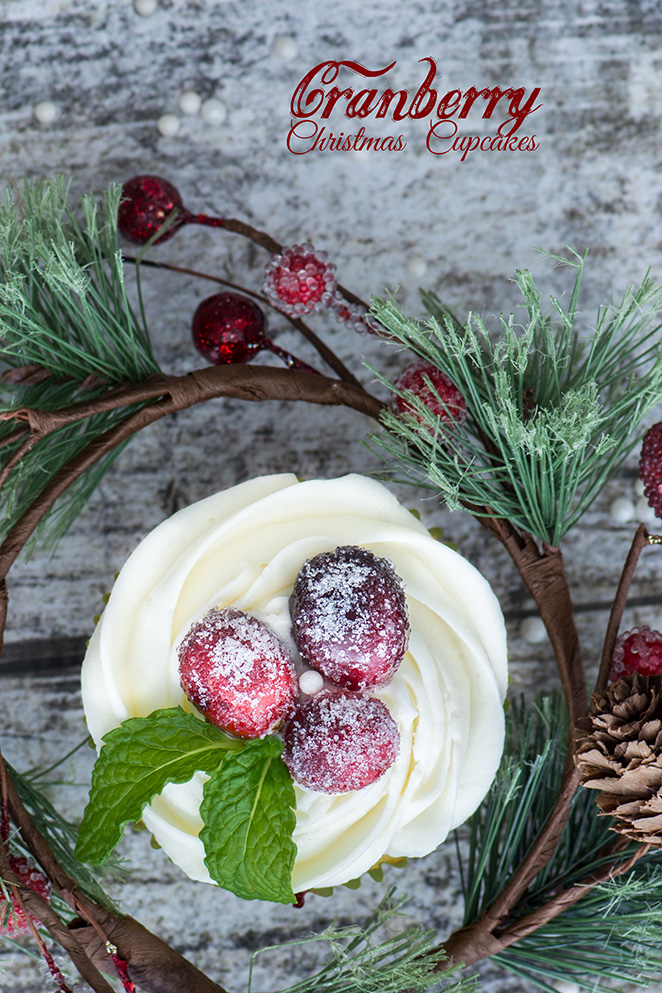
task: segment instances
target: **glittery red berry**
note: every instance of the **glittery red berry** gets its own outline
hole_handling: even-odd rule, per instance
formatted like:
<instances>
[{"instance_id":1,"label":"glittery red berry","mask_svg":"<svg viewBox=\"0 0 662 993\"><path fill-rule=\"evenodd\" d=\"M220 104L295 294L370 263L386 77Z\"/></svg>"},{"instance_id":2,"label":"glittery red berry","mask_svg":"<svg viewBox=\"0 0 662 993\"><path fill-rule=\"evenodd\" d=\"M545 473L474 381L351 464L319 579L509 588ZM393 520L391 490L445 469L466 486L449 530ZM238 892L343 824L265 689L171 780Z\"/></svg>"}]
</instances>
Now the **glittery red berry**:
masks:
<instances>
[{"instance_id":1,"label":"glittery red berry","mask_svg":"<svg viewBox=\"0 0 662 993\"><path fill-rule=\"evenodd\" d=\"M449 423L453 421L460 422L466 418L466 402L459 390L443 372L425 360L419 360L405 367L396 381L395 386L400 391L408 390L415 394L433 414L440 418L442 422ZM411 415L421 424L422 418L411 402L397 395L393 402L398 411Z\"/></svg>"},{"instance_id":2,"label":"glittery red berry","mask_svg":"<svg viewBox=\"0 0 662 993\"><path fill-rule=\"evenodd\" d=\"M388 561L356 546L340 546L331 552L321 553L305 563L298 574L290 600L290 611L296 644L304 660L332 682L354 689L364 689L384 684L393 676L406 651L409 629L405 596L399 579Z\"/></svg>"},{"instance_id":3,"label":"glittery red berry","mask_svg":"<svg viewBox=\"0 0 662 993\"><path fill-rule=\"evenodd\" d=\"M639 466L639 474L644 486L644 493L649 504L653 509L658 517L662 518L662 421L652 426L646 434L642 444Z\"/></svg>"},{"instance_id":4,"label":"glittery red berry","mask_svg":"<svg viewBox=\"0 0 662 993\"><path fill-rule=\"evenodd\" d=\"M122 196L118 214L118 227L121 234L129 241L142 245L158 232L166 219L174 210L178 210L183 216L184 210L180 194L172 184L159 176L136 176L123 185ZM157 241L158 243L168 240L185 219L182 215Z\"/></svg>"},{"instance_id":5,"label":"glittery red berry","mask_svg":"<svg viewBox=\"0 0 662 993\"><path fill-rule=\"evenodd\" d=\"M195 311L192 324L192 336L195 347L211 364L242 363L249 362L253 356L268 345L265 335L265 320L263 312L251 299L236 293L218 293L204 300Z\"/></svg>"},{"instance_id":6,"label":"glittery red berry","mask_svg":"<svg viewBox=\"0 0 662 993\"><path fill-rule=\"evenodd\" d=\"M43 873L23 857L9 855L9 866L27 887L49 901L51 894L51 889L49 881ZM25 916L15 896L12 895L10 908L2 890L0 890L0 933L12 936L29 933L29 926Z\"/></svg>"},{"instance_id":7,"label":"glittery red berry","mask_svg":"<svg viewBox=\"0 0 662 993\"><path fill-rule=\"evenodd\" d=\"M180 681L186 695L212 724L241 737L261 737L273 731L293 709L297 691L296 673L288 651L269 627L259 620L233 608L211 610L189 630L178 650Z\"/></svg>"},{"instance_id":8,"label":"glittery red berry","mask_svg":"<svg viewBox=\"0 0 662 993\"><path fill-rule=\"evenodd\" d=\"M275 307L288 314L295 317L310 313L321 305L325 306L331 303L335 287L334 266L326 261L328 255L324 252L317 252L311 244L295 245L284 250L281 255L273 256L265 270L264 289L270 301Z\"/></svg>"},{"instance_id":9,"label":"glittery red berry","mask_svg":"<svg viewBox=\"0 0 662 993\"><path fill-rule=\"evenodd\" d=\"M394 762L398 754L400 741L398 727L385 704L377 699L339 689L322 691L301 705L286 726L284 732L285 743L283 758L295 782L309 789L330 794L343 793L364 788L380 778Z\"/></svg>"},{"instance_id":10,"label":"glittery red berry","mask_svg":"<svg viewBox=\"0 0 662 993\"><path fill-rule=\"evenodd\" d=\"M616 642L612 658L612 664L609 679L613 682L634 672L646 676L662 674L662 633L645 626L636 627L620 636Z\"/></svg>"}]
</instances>

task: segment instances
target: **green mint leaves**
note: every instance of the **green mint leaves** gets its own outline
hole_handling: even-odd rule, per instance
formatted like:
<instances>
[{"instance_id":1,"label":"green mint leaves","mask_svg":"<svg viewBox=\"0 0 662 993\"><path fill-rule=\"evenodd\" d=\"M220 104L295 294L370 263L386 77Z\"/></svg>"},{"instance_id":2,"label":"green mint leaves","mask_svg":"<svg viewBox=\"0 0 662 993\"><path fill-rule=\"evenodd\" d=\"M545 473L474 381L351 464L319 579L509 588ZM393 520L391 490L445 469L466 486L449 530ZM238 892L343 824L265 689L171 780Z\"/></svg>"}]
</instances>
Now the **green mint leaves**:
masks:
<instances>
[{"instance_id":1,"label":"green mint leaves","mask_svg":"<svg viewBox=\"0 0 662 993\"><path fill-rule=\"evenodd\" d=\"M201 815L205 825L200 835L206 854L205 863L214 881L241 897L291 903L295 900L290 881L296 850L293 840L295 796L291 778L280 756L283 743L276 737L248 740L234 739L178 707L154 712L146 718L131 718L107 734L93 772L89 802L80 827L76 856L91 865L103 862L118 843L128 822L140 820L144 807L170 783L185 783L199 770L211 776L204 788Z\"/></svg>"}]
</instances>

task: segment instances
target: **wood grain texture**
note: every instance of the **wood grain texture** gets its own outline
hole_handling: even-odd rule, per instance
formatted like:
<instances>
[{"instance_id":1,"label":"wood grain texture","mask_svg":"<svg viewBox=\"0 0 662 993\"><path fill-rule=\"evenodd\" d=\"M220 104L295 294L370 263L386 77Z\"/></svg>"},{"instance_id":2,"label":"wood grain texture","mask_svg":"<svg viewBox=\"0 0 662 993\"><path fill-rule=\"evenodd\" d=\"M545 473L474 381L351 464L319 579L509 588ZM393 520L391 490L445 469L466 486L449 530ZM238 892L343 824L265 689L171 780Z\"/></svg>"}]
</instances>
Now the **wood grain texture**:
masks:
<instances>
[{"instance_id":1,"label":"wood grain texture","mask_svg":"<svg viewBox=\"0 0 662 993\"><path fill-rule=\"evenodd\" d=\"M507 0L495 6L487 0L397 3L392 0L317 2L162 0L154 17L141 18L124 0L4 0L0 5L0 165L2 184L15 187L24 176L71 175L77 193L151 171L175 181L188 207L246 219L285 244L308 239L331 253L341 281L364 298L396 285L408 311L418 313L417 285L434 290L459 314L510 312L518 302L511 278L516 267L532 267L545 292L564 293L569 279L533 250L591 249L580 310L588 329L600 304L649 269L662 276L660 116L662 14L656 0ZM309 478L377 470L379 462L361 445L370 423L351 411L218 400L152 425L133 441L53 556L20 560L10 574L7 651L0 665L0 723L7 757L20 768L51 761L85 734L75 667L113 576L141 536L178 507L258 473L292 471ZM419 58L436 58L440 91L478 86L540 86L542 107L534 116L540 147L536 152L433 156L425 149L425 122L408 122L406 149L401 153L323 153L294 157L285 147L291 93L305 70L326 59L355 59L374 69L397 60L390 85L415 89L424 74ZM372 907L381 888L369 881L356 892L342 891L328 901L312 898L302 911L258 906L189 882L142 835L131 834L123 847L136 875L125 907L233 991L244 989L249 951L323 926L334 916L356 919ZM615 496L635 496L635 461L630 460L563 545L589 670L595 674L610 602L636 523L618 524L609 514ZM508 618L513 692L557 686L547 644L529 645L519 636L520 621L536 610L503 551L470 519L439 509L431 495L396 486L406 504L419 506L427 523L442 526L494 585ZM153 271L145 274L145 303L158 359L167 373L181 374L198 364L188 341L191 313L213 287L188 277ZM153 257L218 274L258 290L266 254L238 237L213 230L186 228ZM446 849L386 878L412 894L408 916L446 932L459 921L459 884L452 851ZM316 317L311 324L367 384L373 376L359 365L361 355L388 376L405 362L394 349ZM626 623L661 624L662 552L645 553L635 579ZM182 113L180 134L164 139L155 126L161 113L178 113L178 94L187 87L224 100L228 119L216 127ZM43 987L31 961L4 949L0 955L0 986L5 993L31 993ZM255 989L265 992L286 985L311 964L294 950L258 968ZM488 993L530 993L530 987L489 965L481 967ZM314 365L315 353L275 315L269 323L280 344ZM73 818L81 811L83 787L56 788L55 796ZM50 99L62 109L57 124L37 124L32 107ZM285 63L271 49L279 35L294 38L299 55ZM65 778L88 779L91 755L77 755ZM424 277L411 275L407 266L422 258L428 266ZM470 119L483 135L490 122Z\"/></svg>"}]
</instances>

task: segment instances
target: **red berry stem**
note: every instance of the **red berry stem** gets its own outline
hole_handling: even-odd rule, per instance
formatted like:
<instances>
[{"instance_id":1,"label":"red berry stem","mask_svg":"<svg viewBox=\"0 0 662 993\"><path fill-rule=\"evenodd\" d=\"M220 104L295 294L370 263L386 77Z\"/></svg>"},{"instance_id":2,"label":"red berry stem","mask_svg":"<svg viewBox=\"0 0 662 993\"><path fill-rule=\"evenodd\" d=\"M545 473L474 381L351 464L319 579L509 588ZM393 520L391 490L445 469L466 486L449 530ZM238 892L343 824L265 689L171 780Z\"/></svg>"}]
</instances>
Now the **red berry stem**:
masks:
<instances>
[{"instance_id":1,"label":"red berry stem","mask_svg":"<svg viewBox=\"0 0 662 993\"><path fill-rule=\"evenodd\" d=\"M603 692L608 684L615 644L626 604L632 580L642 551L648 545L657 545L662 544L662 536L649 534L644 524L640 524L633 538L630 550L624 564L616 594L612 606L606 632L598 677L594 689L594 694Z\"/></svg>"},{"instance_id":2,"label":"red berry stem","mask_svg":"<svg viewBox=\"0 0 662 993\"><path fill-rule=\"evenodd\" d=\"M224 227L225 223L224 219L207 215L203 213L195 215L191 214L188 210L183 210L184 215L182 223L190 223L213 227Z\"/></svg>"},{"instance_id":3,"label":"red berry stem","mask_svg":"<svg viewBox=\"0 0 662 993\"><path fill-rule=\"evenodd\" d=\"M265 337L264 342L265 348L283 360L287 367L315 374L320 376L320 372L279 346L269 339Z\"/></svg>"},{"instance_id":4,"label":"red berry stem","mask_svg":"<svg viewBox=\"0 0 662 993\"><path fill-rule=\"evenodd\" d=\"M126 961L120 957L116 946L109 941L106 941L105 946L114 964L123 987L126 993L135 993L136 987L129 977L128 970L128 965Z\"/></svg>"}]
</instances>

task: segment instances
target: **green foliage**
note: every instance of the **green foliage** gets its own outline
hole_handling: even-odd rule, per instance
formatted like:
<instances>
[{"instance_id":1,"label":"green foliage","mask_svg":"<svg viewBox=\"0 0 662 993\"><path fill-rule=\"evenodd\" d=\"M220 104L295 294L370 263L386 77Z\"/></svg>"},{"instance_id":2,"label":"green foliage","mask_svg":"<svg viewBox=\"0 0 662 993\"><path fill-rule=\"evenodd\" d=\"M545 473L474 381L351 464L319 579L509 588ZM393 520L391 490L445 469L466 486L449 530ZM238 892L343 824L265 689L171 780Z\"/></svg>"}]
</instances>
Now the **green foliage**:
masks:
<instances>
[{"instance_id":1,"label":"green foliage","mask_svg":"<svg viewBox=\"0 0 662 993\"><path fill-rule=\"evenodd\" d=\"M142 381L158 371L144 322L136 317L127 297L118 242L117 213L121 192L117 185L110 188L101 204L86 196L78 206L70 199L68 187L61 178L53 182L33 181L25 184L16 202L8 192L0 202L0 360L9 367L37 366L46 379L31 383L29 379L0 385L0 411L24 407L48 412L99 396L115 385ZM1 542L60 469L104 433L141 407L134 405L125 409L99 414L74 424L61 427L26 450L4 487L0 538ZM85 472L72 486L41 529L52 546L73 522L124 445L113 450ZM0 469L18 452L26 435L15 434L16 422L1 421L0 430Z\"/></svg>"},{"instance_id":2,"label":"green foliage","mask_svg":"<svg viewBox=\"0 0 662 993\"><path fill-rule=\"evenodd\" d=\"M120 840L127 823L141 819L144 809L170 783L185 783L199 770L207 774L200 813L205 825L200 834L210 875L218 884L244 898L290 903L295 900L290 881L296 850L292 840L295 798L291 778L280 756L283 743L277 738L242 740L229 735L178 707L156 711L147 717L129 719L105 735L93 773L89 802L80 826L76 857L95 865L105 860Z\"/></svg>"},{"instance_id":3,"label":"green foliage","mask_svg":"<svg viewBox=\"0 0 662 993\"><path fill-rule=\"evenodd\" d=\"M292 837L295 826L294 806L296 801L291 777L280 756L284 745L279 738L273 736L251 742L211 774L204 788L200 813L205 825L200 834L206 853L205 863L214 881L245 899L261 899L291 904L296 900L291 884L291 874L297 852Z\"/></svg>"},{"instance_id":4,"label":"green foliage","mask_svg":"<svg viewBox=\"0 0 662 993\"><path fill-rule=\"evenodd\" d=\"M621 301L599 311L594 331L589 335L581 329L577 307L584 259L576 255L568 264L578 270L567 306L551 297L552 314L543 312L540 294L529 271L518 271L517 280L529 317L523 325L501 315L499 335L491 336L481 318L472 314L462 328L432 293L422 295L433 317L424 326L405 318L392 299L373 300L373 313L397 341L442 370L462 392L470 415L465 422L445 426L412 392L393 389L411 405L416 417L386 410L382 418L388 433L372 439L412 479L438 489L452 508L471 506L472 513L498 515L554 546L577 521L637 441L637 428L643 416L662 397L662 356L658 342L660 324L656 316L662 304L662 289L647 276L639 288L628 287Z\"/></svg>"},{"instance_id":5,"label":"green foliage","mask_svg":"<svg viewBox=\"0 0 662 993\"><path fill-rule=\"evenodd\" d=\"M377 932L390 924L407 901L406 897L395 900L392 887L386 894L366 924L346 927L332 925L319 934L259 950L252 954L247 993L252 993L252 974L256 957L265 953L312 942L324 942L330 945L332 954L328 962L314 975L288 988L281 993L403 993L431 993L438 990L447 993L478 993L479 985L476 977L461 978L458 967L436 971L444 959L444 953L435 948L435 933L418 926L378 940Z\"/></svg>"},{"instance_id":6,"label":"green foliage","mask_svg":"<svg viewBox=\"0 0 662 993\"><path fill-rule=\"evenodd\" d=\"M662 972L662 853L654 852L640 859L630 871L596 888L549 923L492 957L506 968L554 993L553 980L575 981L583 990L606 991L602 979L645 983ZM567 722L562 696L540 700L532 713L522 705L511 707L504 758L492 789L469 823L469 841L464 858L458 846L465 900L465 925L476 921L490 905L516 871L554 806L563 772ZM546 903L555 893L566 890L614 860L607 852L615 840L610 818L599 816L592 791L580 789L574 798L569 819L553 857L533 881L512 910L507 923L512 924ZM638 848L634 843L620 857L626 860Z\"/></svg>"}]
</instances>

